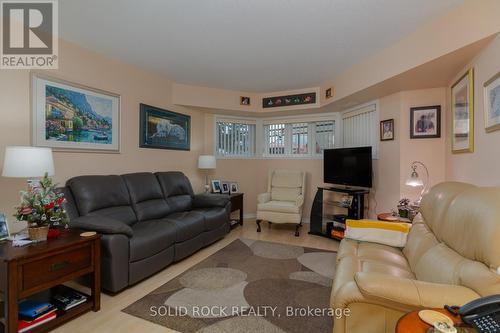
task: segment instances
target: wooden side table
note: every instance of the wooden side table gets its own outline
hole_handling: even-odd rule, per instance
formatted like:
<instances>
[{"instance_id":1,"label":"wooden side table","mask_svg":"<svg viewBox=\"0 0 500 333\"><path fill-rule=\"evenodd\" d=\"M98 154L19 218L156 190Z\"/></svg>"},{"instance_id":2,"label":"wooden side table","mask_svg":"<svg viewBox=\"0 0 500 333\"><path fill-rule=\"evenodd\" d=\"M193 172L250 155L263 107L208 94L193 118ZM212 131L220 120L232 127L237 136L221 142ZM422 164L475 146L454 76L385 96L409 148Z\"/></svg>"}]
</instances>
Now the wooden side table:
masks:
<instances>
[{"instance_id":1,"label":"wooden side table","mask_svg":"<svg viewBox=\"0 0 500 333\"><path fill-rule=\"evenodd\" d=\"M4 316L3 324L6 332L11 333L18 333L18 304L21 299L33 297L49 300L51 292L55 291L60 285L83 276L89 276L91 293L86 302L67 311L58 311L56 318L40 326L30 329L30 333L46 332L90 310L96 311L100 310L100 236L80 237L80 230L67 230L62 232L58 238L32 244L22 247L13 247L11 241L0 244L0 290L3 294Z\"/></svg>"},{"instance_id":2,"label":"wooden side table","mask_svg":"<svg viewBox=\"0 0 500 333\"><path fill-rule=\"evenodd\" d=\"M381 213L377 215L377 219L380 221L395 222L400 222L411 223L411 221L410 220L406 218L396 217L393 216L392 213Z\"/></svg>"},{"instance_id":3,"label":"wooden side table","mask_svg":"<svg viewBox=\"0 0 500 333\"><path fill-rule=\"evenodd\" d=\"M396 329L396 333L427 333L431 326L420 319L418 312L420 311L414 311L407 314L400 318L397 324ZM441 309L431 309L433 310L442 313L452 319L456 327L465 327L459 316L454 316L445 309L439 308ZM476 332L474 329L468 326L466 331L471 333Z\"/></svg>"},{"instance_id":4,"label":"wooden side table","mask_svg":"<svg viewBox=\"0 0 500 333\"><path fill-rule=\"evenodd\" d=\"M243 211L244 213L243 206L243 193L232 193L231 195L230 193L231 208L231 212L237 211L238 209L239 213L239 219L238 223L234 224L231 225L232 228L238 224L243 227Z\"/></svg>"}]
</instances>

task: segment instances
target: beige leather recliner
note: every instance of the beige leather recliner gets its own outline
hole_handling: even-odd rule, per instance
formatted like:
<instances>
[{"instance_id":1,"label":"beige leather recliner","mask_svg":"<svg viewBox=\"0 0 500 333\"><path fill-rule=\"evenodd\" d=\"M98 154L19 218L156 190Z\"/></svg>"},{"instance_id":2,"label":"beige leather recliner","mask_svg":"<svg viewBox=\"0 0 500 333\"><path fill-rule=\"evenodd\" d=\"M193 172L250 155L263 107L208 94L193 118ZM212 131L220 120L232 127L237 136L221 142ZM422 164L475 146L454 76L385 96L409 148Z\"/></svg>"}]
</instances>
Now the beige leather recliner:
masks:
<instances>
[{"instance_id":1,"label":"beige leather recliner","mask_svg":"<svg viewBox=\"0 0 500 333\"><path fill-rule=\"evenodd\" d=\"M335 278L331 296L331 307L350 309L350 315L342 318L334 318L334 333L393 333L398 320L404 313L423 308L440 308L446 305L462 305L476 298L500 293L500 275L496 273L500 263L500 188L482 188L467 184L454 182L446 182L434 186L421 202L421 213L416 218L408 236L406 246L402 249L371 243L364 243L346 239L342 240L338 253Z\"/></svg>"},{"instance_id":2,"label":"beige leather recliner","mask_svg":"<svg viewBox=\"0 0 500 333\"><path fill-rule=\"evenodd\" d=\"M302 171L282 170L270 170L268 177L268 188L267 192L258 195L257 216L257 232L261 231L260 223L262 220L274 223L290 223L296 225L295 236L299 236L299 228L301 227L302 211L304 200L306 177L306 173Z\"/></svg>"}]
</instances>

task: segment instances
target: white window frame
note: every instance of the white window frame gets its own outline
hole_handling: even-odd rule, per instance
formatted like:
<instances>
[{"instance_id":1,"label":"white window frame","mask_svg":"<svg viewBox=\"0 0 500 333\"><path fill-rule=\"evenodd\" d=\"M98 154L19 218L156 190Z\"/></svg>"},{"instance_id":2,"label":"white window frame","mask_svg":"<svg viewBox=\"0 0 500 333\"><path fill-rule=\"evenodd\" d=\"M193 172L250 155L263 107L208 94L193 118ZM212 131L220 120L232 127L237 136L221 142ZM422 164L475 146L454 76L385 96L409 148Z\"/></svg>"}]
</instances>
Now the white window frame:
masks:
<instances>
[{"instance_id":1,"label":"white window frame","mask_svg":"<svg viewBox=\"0 0 500 333\"><path fill-rule=\"evenodd\" d=\"M344 147L343 140L343 118L344 114L349 113L374 105L375 109L372 137L373 159L378 159L379 145L379 101L375 100L340 112L319 113L293 116L269 117L245 117L221 115L215 115L213 126L214 131L213 138L213 152L217 159L267 159L314 160L323 159L323 154L315 154L316 135L312 135L315 122L328 121L334 121L334 148L340 148ZM274 155L266 154L266 145L264 141L264 129L266 125L281 123L308 123L308 154L291 154L287 149L287 154L281 155ZM217 122L228 122L250 124L255 124L255 154L252 156L230 155L217 155ZM287 130L286 136L291 140L291 131Z\"/></svg>"}]
</instances>

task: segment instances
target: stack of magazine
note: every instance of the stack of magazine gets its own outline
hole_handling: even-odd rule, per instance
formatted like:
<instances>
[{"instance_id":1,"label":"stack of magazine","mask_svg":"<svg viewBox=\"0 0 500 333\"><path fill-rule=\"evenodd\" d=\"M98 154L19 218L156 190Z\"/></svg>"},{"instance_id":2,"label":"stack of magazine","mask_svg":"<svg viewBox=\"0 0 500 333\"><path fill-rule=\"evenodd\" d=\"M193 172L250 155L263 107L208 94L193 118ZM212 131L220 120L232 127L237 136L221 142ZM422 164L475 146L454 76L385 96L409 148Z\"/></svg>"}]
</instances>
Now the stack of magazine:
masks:
<instances>
[{"instance_id":1,"label":"stack of magazine","mask_svg":"<svg viewBox=\"0 0 500 333\"><path fill-rule=\"evenodd\" d=\"M52 296L52 303L59 309L65 311L69 310L87 301L87 296L71 288L65 286L61 286L57 293Z\"/></svg>"},{"instance_id":2,"label":"stack of magazine","mask_svg":"<svg viewBox=\"0 0 500 333\"><path fill-rule=\"evenodd\" d=\"M67 311L87 301L88 296L64 285L59 285L54 291L51 296L49 301L44 301L32 299L25 299L19 303L18 319L18 332L22 333L53 320L59 315L63 314L63 311Z\"/></svg>"},{"instance_id":3,"label":"stack of magazine","mask_svg":"<svg viewBox=\"0 0 500 333\"><path fill-rule=\"evenodd\" d=\"M21 333L26 331L30 329L41 325L56 318L57 314L56 315L57 308L52 304L48 302L39 301L27 299L19 303L19 311L18 332Z\"/></svg>"}]
</instances>

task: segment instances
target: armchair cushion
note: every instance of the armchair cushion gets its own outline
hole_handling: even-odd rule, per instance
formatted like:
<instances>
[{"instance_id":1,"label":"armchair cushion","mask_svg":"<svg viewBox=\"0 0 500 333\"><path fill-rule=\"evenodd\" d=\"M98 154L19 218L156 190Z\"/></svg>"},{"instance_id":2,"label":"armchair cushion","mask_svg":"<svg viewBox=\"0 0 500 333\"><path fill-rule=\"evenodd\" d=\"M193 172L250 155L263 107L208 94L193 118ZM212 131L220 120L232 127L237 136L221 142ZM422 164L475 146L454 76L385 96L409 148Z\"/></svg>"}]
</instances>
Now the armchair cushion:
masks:
<instances>
[{"instance_id":1,"label":"armchair cushion","mask_svg":"<svg viewBox=\"0 0 500 333\"><path fill-rule=\"evenodd\" d=\"M270 201L271 199L271 193L262 193L257 196L258 203L265 203Z\"/></svg>"},{"instance_id":2,"label":"armchair cushion","mask_svg":"<svg viewBox=\"0 0 500 333\"><path fill-rule=\"evenodd\" d=\"M221 207L225 207L229 201L229 196L223 194L219 195L215 194L208 194L202 193L204 194L198 194L194 195L193 200L193 204L194 208L204 208Z\"/></svg>"},{"instance_id":3,"label":"armchair cushion","mask_svg":"<svg viewBox=\"0 0 500 333\"><path fill-rule=\"evenodd\" d=\"M257 207L258 212L259 211L267 211L285 213L289 213L298 214L300 211L300 206L295 205L295 202L287 201L268 201L270 202L263 203L259 203Z\"/></svg>"},{"instance_id":4,"label":"armchair cushion","mask_svg":"<svg viewBox=\"0 0 500 333\"><path fill-rule=\"evenodd\" d=\"M302 188L300 187L295 187L291 188L285 187L277 187L273 186L271 190L271 200L284 201L295 201L299 195L301 195Z\"/></svg>"},{"instance_id":5,"label":"armchair cushion","mask_svg":"<svg viewBox=\"0 0 500 333\"><path fill-rule=\"evenodd\" d=\"M415 307L438 308L442 307L446 304L460 306L464 304L480 297L476 292L466 287L457 285L432 283L411 279L390 276L385 274L369 273L359 272L355 274L355 281L361 293L365 298L374 300L390 307L402 308L403 307Z\"/></svg>"},{"instance_id":6,"label":"armchair cushion","mask_svg":"<svg viewBox=\"0 0 500 333\"><path fill-rule=\"evenodd\" d=\"M82 216L71 220L69 224L71 228L77 228L81 229L94 231L105 234L122 234L132 238L133 234L133 231L131 227L122 221L103 216L89 214L91 215Z\"/></svg>"}]
</instances>

